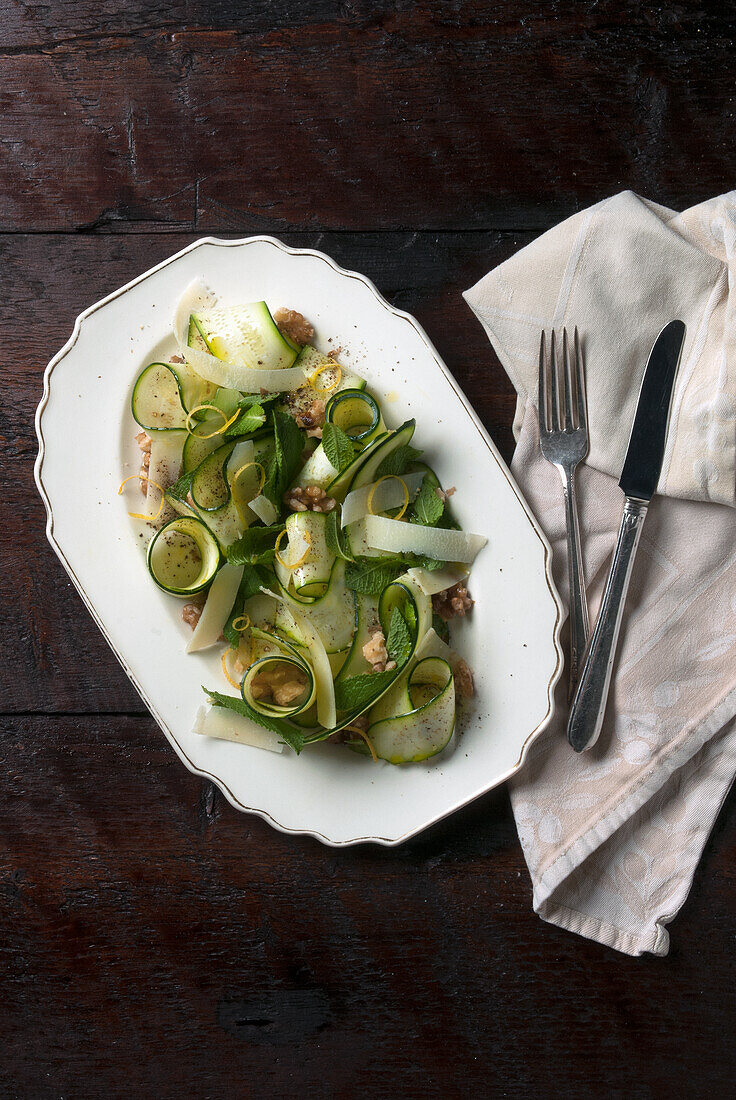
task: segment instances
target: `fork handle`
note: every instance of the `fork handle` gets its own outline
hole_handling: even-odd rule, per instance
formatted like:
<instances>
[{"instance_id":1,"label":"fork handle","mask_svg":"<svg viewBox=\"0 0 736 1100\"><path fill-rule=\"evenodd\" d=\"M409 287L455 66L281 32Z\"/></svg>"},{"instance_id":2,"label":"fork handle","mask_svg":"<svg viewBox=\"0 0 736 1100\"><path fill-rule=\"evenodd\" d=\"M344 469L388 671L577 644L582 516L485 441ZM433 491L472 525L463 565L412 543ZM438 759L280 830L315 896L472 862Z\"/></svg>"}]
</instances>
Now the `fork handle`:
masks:
<instances>
[{"instance_id":1,"label":"fork handle","mask_svg":"<svg viewBox=\"0 0 736 1100\"><path fill-rule=\"evenodd\" d=\"M647 513L648 502L626 497L618 537L599 613L585 658L580 679L571 709L567 729L568 739L575 752L581 752L595 744L602 728L620 628L622 622L625 602L642 527Z\"/></svg>"},{"instance_id":2,"label":"fork handle","mask_svg":"<svg viewBox=\"0 0 736 1100\"><path fill-rule=\"evenodd\" d=\"M589 634L589 621L579 527L574 468L565 468L563 472L563 490L566 518L568 575L569 579L570 635L569 698L573 694L579 678L584 653Z\"/></svg>"}]
</instances>

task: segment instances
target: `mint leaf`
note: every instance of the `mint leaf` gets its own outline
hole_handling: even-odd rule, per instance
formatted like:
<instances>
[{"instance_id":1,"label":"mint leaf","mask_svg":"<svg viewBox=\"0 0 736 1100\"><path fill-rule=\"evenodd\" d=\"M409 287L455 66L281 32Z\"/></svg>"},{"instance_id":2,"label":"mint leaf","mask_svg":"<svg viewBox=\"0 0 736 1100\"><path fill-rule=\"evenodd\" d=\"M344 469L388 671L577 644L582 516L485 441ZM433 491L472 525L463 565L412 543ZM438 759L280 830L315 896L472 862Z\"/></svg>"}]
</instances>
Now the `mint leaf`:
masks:
<instances>
[{"instance_id":1,"label":"mint leaf","mask_svg":"<svg viewBox=\"0 0 736 1100\"><path fill-rule=\"evenodd\" d=\"M243 614L245 601L260 591L261 587L267 587L272 581L272 573L262 565L253 565L245 563L243 573L237 594L222 633L229 643L231 648L237 648L241 635L232 625L234 620Z\"/></svg>"},{"instance_id":2,"label":"mint leaf","mask_svg":"<svg viewBox=\"0 0 736 1100\"><path fill-rule=\"evenodd\" d=\"M394 607L391 618L388 636L386 640L386 648L390 658L396 662L398 666L402 666L408 659L412 650L412 641L410 631L405 619L398 607Z\"/></svg>"},{"instance_id":3,"label":"mint leaf","mask_svg":"<svg viewBox=\"0 0 736 1100\"><path fill-rule=\"evenodd\" d=\"M388 454L379 465L376 471L376 480L383 476L398 476L406 472L409 466L413 464L423 452L409 444L403 444Z\"/></svg>"},{"instance_id":4,"label":"mint leaf","mask_svg":"<svg viewBox=\"0 0 736 1100\"><path fill-rule=\"evenodd\" d=\"M293 418L283 410L276 408L273 415L276 460L279 472L280 495L289 486L301 463L301 455L304 448L304 436Z\"/></svg>"},{"instance_id":5,"label":"mint leaf","mask_svg":"<svg viewBox=\"0 0 736 1100\"><path fill-rule=\"evenodd\" d=\"M450 641L450 636L448 624L442 617L435 612L432 617L432 625L437 635L448 645Z\"/></svg>"},{"instance_id":6,"label":"mint leaf","mask_svg":"<svg viewBox=\"0 0 736 1100\"><path fill-rule=\"evenodd\" d=\"M361 711L373 702L397 676L397 670L377 673L369 673L352 676L335 682L335 702L337 710Z\"/></svg>"},{"instance_id":7,"label":"mint leaf","mask_svg":"<svg viewBox=\"0 0 736 1100\"><path fill-rule=\"evenodd\" d=\"M440 559L435 559L422 555L411 555L411 562L407 554L407 563L416 568L420 568L426 571L435 571L446 566L447 562Z\"/></svg>"},{"instance_id":8,"label":"mint leaf","mask_svg":"<svg viewBox=\"0 0 736 1100\"><path fill-rule=\"evenodd\" d=\"M353 460L355 456L354 444L346 433L336 425L328 422L323 426L322 435L322 444L326 455L333 467L339 471L345 469Z\"/></svg>"},{"instance_id":9,"label":"mint leaf","mask_svg":"<svg viewBox=\"0 0 736 1100\"><path fill-rule=\"evenodd\" d=\"M425 475L420 491L414 502L412 510L411 521L415 523L427 526L436 526L441 517L444 510L444 503L437 494L435 486L431 484Z\"/></svg>"},{"instance_id":10,"label":"mint leaf","mask_svg":"<svg viewBox=\"0 0 736 1100\"><path fill-rule=\"evenodd\" d=\"M265 394L243 394L241 398L238 402L238 407L242 409L246 409L251 406L256 405L264 406L269 405L283 396L281 393L267 393Z\"/></svg>"},{"instance_id":11,"label":"mint leaf","mask_svg":"<svg viewBox=\"0 0 736 1100\"><path fill-rule=\"evenodd\" d=\"M195 471L193 470L182 475L167 491L167 495L171 496L180 501L185 502L190 492Z\"/></svg>"},{"instance_id":12,"label":"mint leaf","mask_svg":"<svg viewBox=\"0 0 736 1100\"><path fill-rule=\"evenodd\" d=\"M273 412L274 441L273 448L265 452L260 459L266 475L263 492L280 512L282 506L282 498L285 491L292 482L301 463L301 458L304 447L304 437L293 418L285 411L276 407Z\"/></svg>"},{"instance_id":13,"label":"mint leaf","mask_svg":"<svg viewBox=\"0 0 736 1100\"><path fill-rule=\"evenodd\" d=\"M298 755L301 751L305 742L303 735L296 729L284 721L259 714L242 699L224 695L203 687L203 689L213 705L228 709L279 735Z\"/></svg>"},{"instance_id":14,"label":"mint leaf","mask_svg":"<svg viewBox=\"0 0 736 1100\"><path fill-rule=\"evenodd\" d=\"M256 564L269 564L273 559L276 540L283 529L283 525L274 525L267 527L250 527L236 540L225 548L225 554L228 561L231 565Z\"/></svg>"},{"instance_id":15,"label":"mint leaf","mask_svg":"<svg viewBox=\"0 0 736 1100\"><path fill-rule=\"evenodd\" d=\"M226 429L224 434L226 437L246 435L251 433L257 430L265 424L266 415L263 409L258 403L245 409L235 421Z\"/></svg>"},{"instance_id":16,"label":"mint leaf","mask_svg":"<svg viewBox=\"0 0 736 1100\"><path fill-rule=\"evenodd\" d=\"M345 585L348 589L365 594L380 594L386 586L404 571L404 564L403 559L396 557L382 557L380 558L363 558L347 564L345 576Z\"/></svg>"},{"instance_id":17,"label":"mint leaf","mask_svg":"<svg viewBox=\"0 0 736 1100\"><path fill-rule=\"evenodd\" d=\"M337 510L327 513L325 525L325 537L327 546L331 553L340 558L346 561L354 561L345 543Z\"/></svg>"}]
</instances>

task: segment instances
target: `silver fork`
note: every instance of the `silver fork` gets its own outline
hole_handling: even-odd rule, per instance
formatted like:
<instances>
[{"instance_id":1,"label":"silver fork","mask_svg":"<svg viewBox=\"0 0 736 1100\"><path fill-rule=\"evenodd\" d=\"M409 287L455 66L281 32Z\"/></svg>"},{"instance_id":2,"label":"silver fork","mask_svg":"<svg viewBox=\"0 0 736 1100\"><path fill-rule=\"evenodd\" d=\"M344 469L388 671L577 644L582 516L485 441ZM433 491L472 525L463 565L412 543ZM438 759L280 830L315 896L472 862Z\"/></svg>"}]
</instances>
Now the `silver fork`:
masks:
<instances>
[{"instance_id":1,"label":"silver fork","mask_svg":"<svg viewBox=\"0 0 736 1100\"><path fill-rule=\"evenodd\" d=\"M568 571L570 594L570 634L571 644L569 686L571 695L578 680L589 632L589 623L580 540L575 483L575 467L588 453L587 411L584 374L577 327L575 327L571 357L565 328L562 334L562 364L557 353L555 331L551 333L550 354L547 358L545 332L541 335L539 362L539 420L541 452L545 459L556 466L562 479L566 518Z\"/></svg>"}]
</instances>

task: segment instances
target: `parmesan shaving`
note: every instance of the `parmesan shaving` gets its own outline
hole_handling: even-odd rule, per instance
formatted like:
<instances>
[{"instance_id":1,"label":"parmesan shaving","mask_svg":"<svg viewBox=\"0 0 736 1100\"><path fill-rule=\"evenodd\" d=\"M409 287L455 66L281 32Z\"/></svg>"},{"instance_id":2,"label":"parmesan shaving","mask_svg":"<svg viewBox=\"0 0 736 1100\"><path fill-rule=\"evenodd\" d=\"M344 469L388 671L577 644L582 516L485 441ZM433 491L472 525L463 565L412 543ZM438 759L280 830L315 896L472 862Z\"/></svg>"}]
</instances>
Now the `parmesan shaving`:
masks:
<instances>
[{"instance_id":1,"label":"parmesan shaving","mask_svg":"<svg viewBox=\"0 0 736 1100\"><path fill-rule=\"evenodd\" d=\"M443 569L431 571L414 566L406 571L425 595L432 596L451 587L468 576L468 569L458 565Z\"/></svg>"},{"instance_id":2,"label":"parmesan shaving","mask_svg":"<svg viewBox=\"0 0 736 1100\"><path fill-rule=\"evenodd\" d=\"M278 739L278 735L255 724L245 717L221 707L200 707L194 722L193 733L216 739L229 741L282 754L286 746Z\"/></svg>"},{"instance_id":3,"label":"parmesan shaving","mask_svg":"<svg viewBox=\"0 0 736 1100\"><path fill-rule=\"evenodd\" d=\"M258 393L261 389L268 392L282 392L294 390L304 385L306 378L304 370L297 367L261 370L221 360L208 352L188 346L189 323L191 314L196 314L214 306L217 299L200 280L195 280L185 290L176 308L174 319L174 332L179 351L191 369L202 378L220 387L251 393Z\"/></svg>"},{"instance_id":4,"label":"parmesan shaving","mask_svg":"<svg viewBox=\"0 0 736 1100\"><path fill-rule=\"evenodd\" d=\"M468 534L462 531L429 527L395 520L383 516L367 515L355 524L359 539L362 535L370 547L392 553L411 553L428 556L436 560L457 562L471 564L478 553L487 543L487 538L476 534Z\"/></svg>"},{"instance_id":5,"label":"parmesan shaving","mask_svg":"<svg viewBox=\"0 0 736 1100\"><path fill-rule=\"evenodd\" d=\"M187 653L196 652L218 643L236 597L243 573L244 567L231 565L227 563L220 568L211 584L203 610L186 648Z\"/></svg>"},{"instance_id":6,"label":"parmesan shaving","mask_svg":"<svg viewBox=\"0 0 736 1100\"><path fill-rule=\"evenodd\" d=\"M341 526L344 527L361 519L371 512L383 511L395 507L406 506L420 488L425 475L423 471L403 475L401 478L389 475L348 494L342 507Z\"/></svg>"},{"instance_id":7,"label":"parmesan shaving","mask_svg":"<svg viewBox=\"0 0 736 1100\"><path fill-rule=\"evenodd\" d=\"M249 503L250 510L267 526L273 524L278 518L278 513L274 505L265 495L261 494Z\"/></svg>"}]
</instances>

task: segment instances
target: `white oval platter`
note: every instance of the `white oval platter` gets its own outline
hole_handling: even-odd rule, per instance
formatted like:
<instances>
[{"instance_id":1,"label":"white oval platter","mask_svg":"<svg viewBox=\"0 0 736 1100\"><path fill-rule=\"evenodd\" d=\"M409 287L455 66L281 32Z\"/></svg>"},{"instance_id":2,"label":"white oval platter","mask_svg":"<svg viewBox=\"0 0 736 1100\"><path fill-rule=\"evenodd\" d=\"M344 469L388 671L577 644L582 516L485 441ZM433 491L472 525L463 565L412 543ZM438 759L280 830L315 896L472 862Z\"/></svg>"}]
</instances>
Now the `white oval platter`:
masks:
<instances>
[{"instance_id":1,"label":"white oval platter","mask_svg":"<svg viewBox=\"0 0 736 1100\"><path fill-rule=\"evenodd\" d=\"M89 610L140 695L185 765L194 773L213 780L236 808L260 816L284 832L309 834L335 847L368 841L391 846L405 840L503 782L519 769L529 744L551 719L554 687L563 666L559 637L562 609L551 578L551 550L484 427L416 320L388 303L366 277L341 268L319 251L289 248L271 237L236 240L201 239L89 308L77 318L71 338L49 364L36 420L39 446L35 477L48 512L47 536ZM477 693L452 749L424 765L392 767L332 746L316 746L297 757L209 739L191 732L194 716L203 700L201 686L222 687L218 653L185 655L188 628L180 621L181 604L154 588L127 512L132 503L116 495L122 478L138 471L129 403L134 378L146 363L174 352L170 321L181 290L199 276L227 303L267 300L272 309L285 305L303 312L316 325L318 347L341 347L345 364L363 374L381 401L390 427L416 415L416 440L446 486L457 486L452 507L464 529L487 535L489 542L473 566L471 592L477 603L471 616L453 632L453 643L474 669ZM84 430L84 446L75 446L80 424Z\"/></svg>"}]
</instances>

